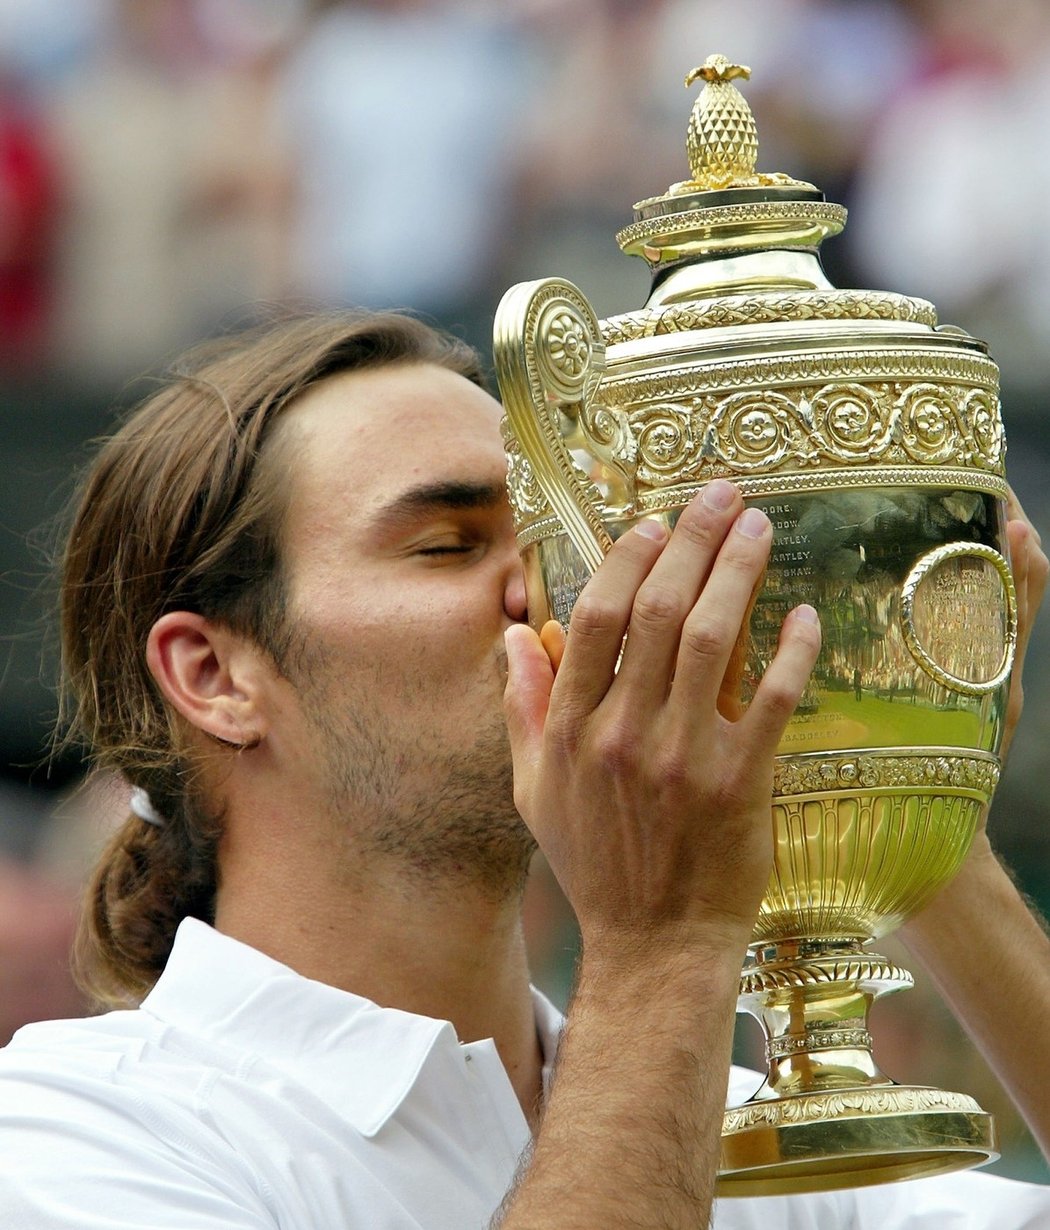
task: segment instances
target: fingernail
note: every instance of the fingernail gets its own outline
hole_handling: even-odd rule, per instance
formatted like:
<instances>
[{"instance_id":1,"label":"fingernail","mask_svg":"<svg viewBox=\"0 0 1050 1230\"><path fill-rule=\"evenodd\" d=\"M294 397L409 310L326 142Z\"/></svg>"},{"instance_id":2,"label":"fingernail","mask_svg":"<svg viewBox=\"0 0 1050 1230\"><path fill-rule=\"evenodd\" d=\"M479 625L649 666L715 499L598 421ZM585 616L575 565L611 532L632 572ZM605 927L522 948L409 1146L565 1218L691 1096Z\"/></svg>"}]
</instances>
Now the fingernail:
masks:
<instances>
[{"instance_id":1,"label":"fingernail","mask_svg":"<svg viewBox=\"0 0 1050 1230\"><path fill-rule=\"evenodd\" d=\"M523 651L526 645L531 639L529 626L524 624L513 624L506 629L504 633L505 648L510 658Z\"/></svg>"},{"instance_id":2,"label":"fingernail","mask_svg":"<svg viewBox=\"0 0 1050 1230\"><path fill-rule=\"evenodd\" d=\"M794 611L795 617L804 622L815 625L819 624L819 616L815 608L808 604L800 604Z\"/></svg>"},{"instance_id":3,"label":"fingernail","mask_svg":"<svg viewBox=\"0 0 1050 1230\"><path fill-rule=\"evenodd\" d=\"M736 522L736 528L738 532L747 537L756 539L762 536L769 524L768 516L757 508L746 508Z\"/></svg>"},{"instance_id":4,"label":"fingernail","mask_svg":"<svg viewBox=\"0 0 1050 1230\"><path fill-rule=\"evenodd\" d=\"M634 531L642 536L655 541L664 541L668 536L668 531L662 522L653 519L643 518L635 524Z\"/></svg>"},{"instance_id":5,"label":"fingernail","mask_svg":"<svg viewBox=\"0 0 1050 1230\"><path fill-rule=\"evenodd\" d=\"M725 479L716 479L709 482L702 490L701 497L702 502L709 507L719 511L723 511L731 506L737 495L737 491L734 485Z\"/></svg>"}]
</instances>

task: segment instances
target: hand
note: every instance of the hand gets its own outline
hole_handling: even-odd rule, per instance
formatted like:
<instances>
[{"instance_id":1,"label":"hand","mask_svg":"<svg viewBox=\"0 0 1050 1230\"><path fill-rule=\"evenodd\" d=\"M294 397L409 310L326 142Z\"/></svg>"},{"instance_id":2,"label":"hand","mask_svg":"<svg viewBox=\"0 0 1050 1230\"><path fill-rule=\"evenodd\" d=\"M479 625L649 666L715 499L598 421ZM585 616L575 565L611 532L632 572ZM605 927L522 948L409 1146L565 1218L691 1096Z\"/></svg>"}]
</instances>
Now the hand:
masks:
<instances>
[{"instance_id":1,"label":"hand","mask_svg":"<svg viewBox=\"0 0 1050 1230\"><path fill-rule=\"evenodd\" d=\"M1023 690L1022 675L1024 660L1037 611L1041 603L1050 573L1050 562L1042 549L1040 535L1026 515L1014 492L1010 488L1007 500L1007 540L1018 605L1018 638L1006 712L1000 756L1005 759L1023 709Z\"/></svg>"},{"instance_id":2,"label":"hand","mask_svg":"<svg viewBox=\"0 0 1050 1230\"><path fill-rule=\"evenodd\" d=\"M735 486L716 479L683 511L671 539L659 523L644 520L618 541L575 605L561 667L556 671L538 636L523 625L508 630L507 715L513 753L516 802L577 914L585 947L612 945L620 952L653 953L653 942L746 944L770 873L772 764L776 746L804 688L821 643L815 612L801 607L786 619L779 648L747 711L734 722L719 712L719 695L771 545L772 528L761 510L746 510Z\"/></svg>"}]
</instances>

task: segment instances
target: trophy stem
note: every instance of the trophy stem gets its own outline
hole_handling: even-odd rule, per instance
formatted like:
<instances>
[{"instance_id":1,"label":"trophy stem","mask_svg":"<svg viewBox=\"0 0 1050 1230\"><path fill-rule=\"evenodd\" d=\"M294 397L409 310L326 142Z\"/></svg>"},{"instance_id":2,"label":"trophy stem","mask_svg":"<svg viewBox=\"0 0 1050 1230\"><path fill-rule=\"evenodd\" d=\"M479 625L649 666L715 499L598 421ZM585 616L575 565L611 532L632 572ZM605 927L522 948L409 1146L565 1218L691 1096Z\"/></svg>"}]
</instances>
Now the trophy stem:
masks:
<instances>
[{"instance_id":1,"label":"trophy stem","mask_svg":"<svg viewBox=\"0 0 1050 1230\"><path fill-rule=\"evenodd\" d=\"M867 1027L868 1011L877 996L912 985L909 972L864 949L856 939L819 940L806 939L767 944L752 949L756 967L743 975L741 1005L760 1021L766 1034L767 1080L755 1097L761 1100L795 1095L892 1084L876 1065L871 1053L872 1039Z\"/></svg>"},{"instance_id":2,"label":"trophy stem","mask_svg":"<svg viewBox=\"0 0 1050 1230\"><path fill-rule=\"evenodd\" d=\"M873 1058L867 1022L870 1006L879 995L912 985L908 971L863 948L860 938L786 940L754 946L741 982L740 1008L758 1018L766 1034L767 1078L750 1101L724 1114L720 1196L779 1194L850 1187L957 1170L993 1160L997 1155L992 1120L971 1097L926 1087L898 1085L880 1071Z\"/></svg>"}]
</instances>

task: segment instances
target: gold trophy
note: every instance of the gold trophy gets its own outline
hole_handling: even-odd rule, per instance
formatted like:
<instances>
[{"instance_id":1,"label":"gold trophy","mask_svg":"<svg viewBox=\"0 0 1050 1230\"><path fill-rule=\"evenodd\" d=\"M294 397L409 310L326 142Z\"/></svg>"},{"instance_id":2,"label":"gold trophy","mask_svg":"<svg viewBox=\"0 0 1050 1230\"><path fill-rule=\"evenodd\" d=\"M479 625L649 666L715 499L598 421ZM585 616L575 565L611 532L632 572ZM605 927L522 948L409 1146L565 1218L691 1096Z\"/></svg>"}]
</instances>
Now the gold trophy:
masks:
<instances>
[{"instance_id":1,"label":"gold trophy","mask_svg":"<svg viewBox=\"0 0 1050 1230\"><path fill-rule=\"evenodd\" d=\"M654 284L645 307L600 321L575 285L555 278L517 285L505 294L495 320L495 363L505 407L510 490L534 626L554 617L566 624L575 599L615 538L644 516L672 526L683 506L713 477L728 477L774 522L774 542L767 580L753 610L743 683L745 700L774 652L780 622L794 604L809 601L822 615L823 647L811 681L778 749L772 810L776 857L741 981L740 1005L765 1027L768 1076L750 1102L725 1112L719 1194L758 1195L858 1186L964 1168L996 1157L992 1119L967 1095L894 1083L874 1065L866 1014L877 995L912 984L908 972L863 946L921 908L960 867L999 777L998 753L1016 634L1016 600L1004 546L1004 449L996 368L982 342L938 321L932 304L892 293L834 289L823 274L817 247L845 226L845 210L787 174L757 174L755 120L732 80L750 72L716 54L687 77L706 81L689 120L687 147L693 177L636 206L635 221L616 236L623 251L647 259Z\"/></svg>"}]
</instances>

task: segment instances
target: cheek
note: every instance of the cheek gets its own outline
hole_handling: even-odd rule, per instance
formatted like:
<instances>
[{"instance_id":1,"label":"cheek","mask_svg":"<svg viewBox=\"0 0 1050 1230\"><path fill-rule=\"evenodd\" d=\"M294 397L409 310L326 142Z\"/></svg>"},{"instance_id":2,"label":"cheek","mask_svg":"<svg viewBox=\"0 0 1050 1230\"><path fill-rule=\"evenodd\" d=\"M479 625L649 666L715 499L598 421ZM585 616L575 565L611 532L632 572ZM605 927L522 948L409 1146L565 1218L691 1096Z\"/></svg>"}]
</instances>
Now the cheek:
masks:
<instances>
[{"instance_id":1,"label":"cheek","mask_svg":"<svg viewBox=\"0 0 1050 1230\"><path fill-rule=\"evenodd\" d=\"M327 676L327 685L345 693L352 692L359 703L387 706L429 698L441 709L459 709L463 697L496 684L501 695L504 680L499 669L499 652L502 647L500 616L485 606L477 595L462 588L435 594L433 578L428 580L427 593L408 592L408 586L374 583L355 573L353 590L339 577L298 595L297 632L311 662L310 674Z\"/></svg>"}]
</instances>

